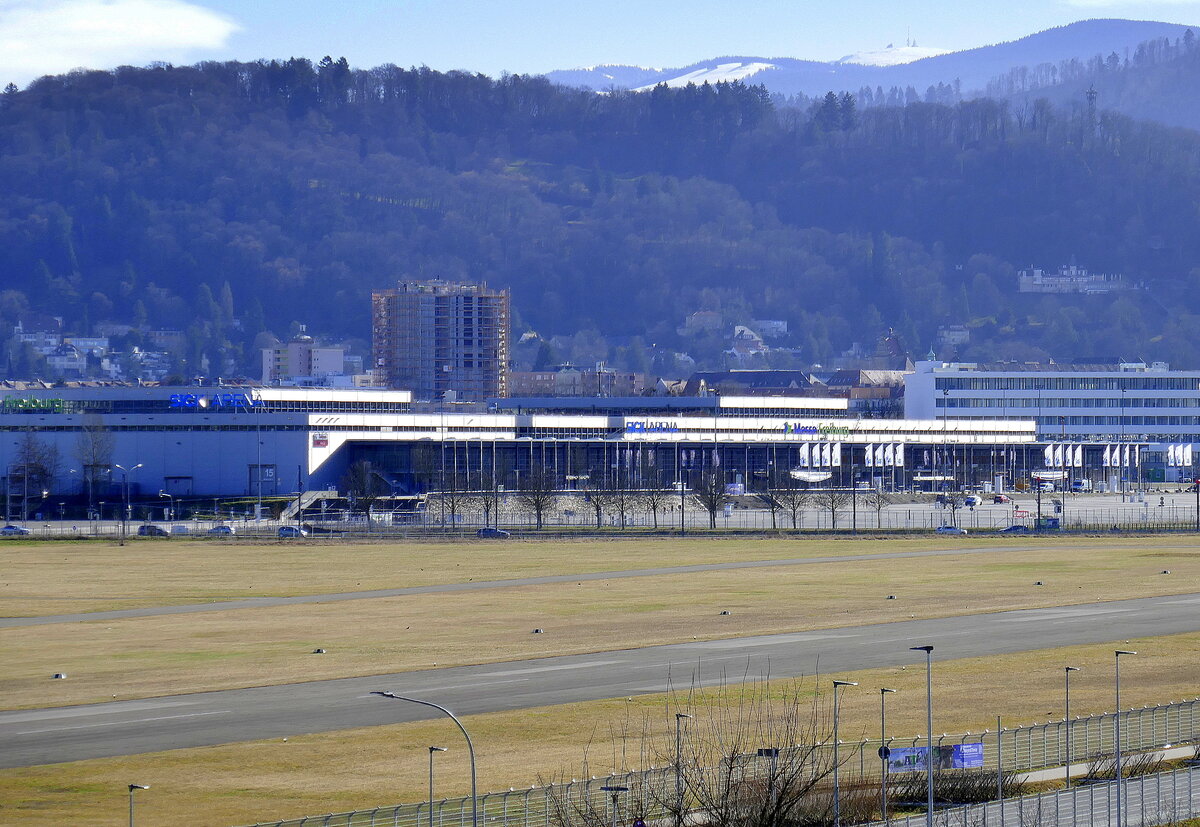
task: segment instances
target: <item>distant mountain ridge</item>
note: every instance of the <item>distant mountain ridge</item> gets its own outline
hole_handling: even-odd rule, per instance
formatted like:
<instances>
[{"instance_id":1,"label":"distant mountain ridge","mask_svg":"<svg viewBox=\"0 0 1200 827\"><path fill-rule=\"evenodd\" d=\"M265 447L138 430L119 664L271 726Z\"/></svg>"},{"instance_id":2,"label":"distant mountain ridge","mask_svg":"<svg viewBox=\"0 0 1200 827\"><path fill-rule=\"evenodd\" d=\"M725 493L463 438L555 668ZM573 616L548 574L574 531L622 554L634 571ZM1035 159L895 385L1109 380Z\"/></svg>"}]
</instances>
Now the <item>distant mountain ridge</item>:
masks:
<instances>
[{"instance_id":1,"label":"distant mountain ridge","mask_svg":"<svg viewBox=\"0 0 1200 827\"><path fill-rule=\"evenodd\" d=\"M609 65L545 73L548 80L566 86L604 91L611 89L644 89L662 83L672 86L737 79L763 85L774 94L817 96L829 91L856 91L864 86L889 88L912 86L920 92L937 83L958 84L964 94L984 89L988 82L1016 67L1055 63L1073 59L1085 60L1097 54L1123 53L1150 39L1181 37L1191 27L1181 24L1113 19L1084 20L1033 34L1013 41L933 56L894 65L869 65L843 60L828 62L791 58L744 55L719 57L682 67L658 69L619 65Z\"/></svg>"}]
</instances>

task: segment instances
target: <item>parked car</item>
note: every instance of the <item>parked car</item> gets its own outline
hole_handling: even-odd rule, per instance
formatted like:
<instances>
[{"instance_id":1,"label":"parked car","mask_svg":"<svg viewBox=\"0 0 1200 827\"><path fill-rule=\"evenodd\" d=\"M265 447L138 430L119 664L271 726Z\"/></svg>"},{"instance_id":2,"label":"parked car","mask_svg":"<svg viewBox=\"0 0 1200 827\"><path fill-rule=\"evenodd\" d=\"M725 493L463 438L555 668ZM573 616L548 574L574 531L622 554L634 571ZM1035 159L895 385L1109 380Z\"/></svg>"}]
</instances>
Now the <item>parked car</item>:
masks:
<instances>
[{"instance_id":1,"label":"parked car","mask_svg":"<svg viewBox=\"0 0 1200 827\"><path fill-rule=\"evenodd\" d=\"M235 530L232 526L224 525L219 525L211 528L207 531L207 534L215 536L230 536L236 534Z\"/></svg>"},{"instance_id":2,"label":"parked car","mask_svg":"<svg viewBox=\"0 0 1200 827\"><path fill-rule=\"evenodd\" d=\"M29 535L30 531L26 528L15 525L9 524L0 529L0 536L18 536Z\"/></svg>"},{"instance_id":3,"label":"parked car","mask_svg":"<svg viewBox=\"0 0 1200 827\"><path fill-rule=\"evenodd\" d=\"M185 525L173 525L170 530L171 535L189 535L190 531L189 527Z\"/></svg>"},{"instance_id":4,"label":"parked car","mask_svg":"<svg viewBox=\"0 0 1200 827\"><path fill-rule=\"evenodd\" d=\"M277 534L278 538L298 538L307 537L309 533L306 529L289 525L279 526Z\"/></svg>"},{"instance_id":5,"label":"parked car","mask_svg":"<svg viewBox=\"0 0 1200 827\"><path fill-rule=\"evenodd\" d=\"M969 495L964 500L964 505L967 507L974 507L982 504L982 497L975 495Z\"/></svg>"},{"instance_id":6,"label":"parked car","mask_svg":"<svg viewBox=\"0 0 1200 827\"><path fill-rule=\"evenodd\" d=\"M1012 502L1011 498L1004 494L995 494L993 498L993 504L1007 504Z\"/></svg>"},{"instance_id":7,"label":"parked car","mask_svg":"<svg viewBox=\"0 0 1200 827\"><path fill-rule=\"evenodd\" d=\"M936 528L935 531L940 534L961 535L967 535L967 530L953 526L944 525Z\"/></svg>"},{"instance_id":8,"label":"parked car","mask_svg":"<svg viewBox=\"0 0 1200 827\"><path fill-rule=\"evenodd\" d=\"M1031 532L1028 526L1017 524L1015 524L999 530L999 533L1017 534L1018 533L1023 534Z\"/></svg>"},{"instance_id":9,"label":"parked car","mask_svg":"<svg viewBox=\"0 0 1200 827\"><path fill-rule=\"evenodd\" d=\"M482 538L505 539L511 536L509 532L495 527L487 527L479 529L476 533L476 536Z\"/></svg>"},{"instance_id":10,"label":"parked car","mask_svg":"<svg viewBox=\"0 0 1200 827\"><path fill-rule=\"evenodd\" d=\"M145 536L164 537L169 536L168 531L159 526L151 524L146 524L138 527L137 536Z\"/></svg>"}]
</instances>

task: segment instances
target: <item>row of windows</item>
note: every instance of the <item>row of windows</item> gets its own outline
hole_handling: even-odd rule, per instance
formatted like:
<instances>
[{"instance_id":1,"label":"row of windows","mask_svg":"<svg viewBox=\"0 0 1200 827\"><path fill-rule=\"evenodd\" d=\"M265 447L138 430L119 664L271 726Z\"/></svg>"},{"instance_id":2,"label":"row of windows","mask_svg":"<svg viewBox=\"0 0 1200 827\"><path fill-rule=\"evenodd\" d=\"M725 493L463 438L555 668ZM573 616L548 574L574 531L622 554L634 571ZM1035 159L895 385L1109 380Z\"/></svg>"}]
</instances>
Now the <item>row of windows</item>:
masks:
<instances>
[{"instance_id":1,"label":"row of windows","mask_svg":"<svg viewBox=\"0 0 1200 827\"><path fill-rule=\"evenodd\" d=\"M1200 433L1150 433L1143 430L1134 431L1131 427L1124 429L1115 426L1111 431L1104 433L1075 434L1069 433L1064 436L1067 441L1083 439L1094 441L1119 443L1125 441L1175 443L1186 442L1200 442ZM1066 422L1061 422L1059 417L1043 417L1036 420L1039 426L1040 439L1044 441L1059 441L1063 439L1059 434L1059 429L1064 425L1097 425L1120 426L1121 419L1113 417L1068 417ZM961 416L967 420L987 420L991 417L979 416ZM1162 422L1152 423L1143 421L1137 424L1143 425L1160 426L1170 424ZM1125 418L1126 426L1133 426L1132 418ZM1193 419L1192 418L1161 418L1159 419ZM1109 420L1107 421L1076 421L1076 420ZM1182 426L1196 423L1186 423L1178 423ZM1143 420L1153 418L1137 418Z\"/></svg>"},{"instance_id":2,"label":"row of windows","mask_svg":"<svg viewBox=\"0 0 1200 827\"><path fill-rule=\"evenodd\" d=\"M1102 425L1131 427L1136 426L1189 426L1200 425L1200 417L1190 416L1127 416L1123 417L1111 416L1052 416L1035 418L1038 425L1050 428L1061 425Z\"/></svg>"},{"instance_id":3,"label":"row of windows","mask_svg":"<svg viewBox=\"0 0 1200 827\"><path fill-rule=\"evenodd\" d=\"M353 432L414 434L429 435L436 429L426 426L384 426L285 424L257 424L250 422L234 424L191 423L185 424L105 424L105 431L125 433L180 432L239 432L256 433L279 432ZM626 435L624 429L549 429L518 429L516 438L533 440L560 439L612 439ZM903 440L911 434L882 432L828 433L821 438L828 442L869 441L875 443ZM457 427L447 431L443 441L451 441L457 438L477 439L500 433L505 429L481 427ZM774 430L752 429L738 430L722 429L717 432L717 438L755 434L777 435L783 439L793 435ZM84 429L80 425L38 424L34 430L38 433L61 432L78 432ZM0 432L22 433L32 430L27 425L0 425ZM706 442L712 438L702 433L696 439ZM955 438L961 438L964 434L956 433ZM650 433L652 437L660 434Z\"/></svg>"},{"instance_id":4,"label":"row of windows","mask_svg":"<svg viewBox=\"0 0 1200 827\"><path fill-rule=\"evenodd\" d=\"M223 425L201 424L169 425L105 425L104 431L119 432L181 432L214 431L230 432L234 431L249 432L289 432L315 430L306 424L288 425L265 425L258 427L252 424ZM33 429L36 433L53 432L78 432L84 429L78 425L39 425ZM354 431L381 431L380 427L322 426L321 431L343 430ZM0 427L0 432L25 432L31 429L23 426L6 425Z\"/></svg>"},{"instance_id":5,"label":"row of windows","mask_svg":"<svg viewBox=\"0 0 1200 827\"><path fill-rule=\"evenodd\" d=\"M616 409L596 406L532 407L513 405L503 410L520 414L548 414L569 415L576 414L589 415L664 418L674 419L700 417L712 417L715 409L719 417L794 418L814 419L845 416L845 408L787 408L715 407L661 408L645 408L633 407Z\"/></svg>"},{"instance_id":6,"label":"row of windows","mask_svg":"<svg viewBox=\"0 0 1200 827\"><path fill-rule=\"evenodd\" d=\"M1104 377L1083 375L1060 377L1049 377L1042 375L1014 377L960 378L935 378L936 390L1020 390L1027 391L1050 390L1177 390L1194 391L1200 389L1200 379L1193 377Z\"/></svg>"},{"instance_id":7,"label":"row of windows","mask_svg":"<svg viewBox=\"0 0 1200 827\"><path fill-rule=\"evenodd\" d=\"M231 414L262 413L408 413L412 407L409 402L387 402L270 400L252 408L240 405L212 405L205 407L172 407L169 400L69 400L62 400L62 412L72 414L128 414L195 413L199 412ZM5 409L4 413L46 414L46 410L35 410Z\"/></svg>"},{"instance_id":8,"label":"row of windows","mask_svg":"<svg viewBox=\"0 0 1200 827\"><path fill-rule=\"evenodd\" d=\"M1133 397L1128 399L1118 398L1018 398L1014 399L1002 398L937 398L936 407L953 409L972 408L1011 409L1076 408L1134 409L1139 408L1200 408L1200 397L1170 398L1156 398Z\"/></svg>"}]
</instances>

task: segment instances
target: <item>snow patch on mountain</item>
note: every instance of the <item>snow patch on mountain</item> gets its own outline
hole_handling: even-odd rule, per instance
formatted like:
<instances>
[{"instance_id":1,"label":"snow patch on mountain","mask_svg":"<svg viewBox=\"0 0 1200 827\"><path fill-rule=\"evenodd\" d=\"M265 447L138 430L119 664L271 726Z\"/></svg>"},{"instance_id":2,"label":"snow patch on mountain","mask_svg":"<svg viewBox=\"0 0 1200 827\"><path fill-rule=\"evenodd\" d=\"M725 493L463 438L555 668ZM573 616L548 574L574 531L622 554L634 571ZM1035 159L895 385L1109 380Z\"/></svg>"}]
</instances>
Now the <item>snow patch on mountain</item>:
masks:
<instances>
[{"instance_id":1,"label":"snow patch on mountain","mask_svg":"<svg viewBox=\"0 0 1200 827\"><path fill-rule=\"evenodd\" d=\"M572 70L566 71L585 72L600 72L605 74L610 77L604 70L621 70L626 71L630 70L648 72L661 72L666 70L662 67L652 67L636 65L614 64L598 64L593 66L578 67Z\"/></svg>"},{"instance_id":2,"label":"snow patch on mountain","mask_svg":"<svg viewBox=\"0 0 1200 827\"><path fill-rule=\"evenodd\" d=\"M700 85L705 83L714 84L722 82L730 82L743 80L763 71L777 68L774 64L763 62L732 62L709 66L705 66L675 77L660 81L669 87L678 88L686 86L690 83ZM643 91L653 88L656 84L648 84L633 91Z\"/></svg>"},{"instance_id":3,"label":"snow patch on mountain","mask_svg":"<svg viewBox=\"0 0 1200 827\"><path fill-rule=\"evenodd\" d=\"M949 51L934 48L913 46L905 46L897 47L890 45L886 49L863 51L848 55L835 62L839 64L853 64L858 65L884 67L900 65L949 53Z\"/></svg>"}]
</instances>

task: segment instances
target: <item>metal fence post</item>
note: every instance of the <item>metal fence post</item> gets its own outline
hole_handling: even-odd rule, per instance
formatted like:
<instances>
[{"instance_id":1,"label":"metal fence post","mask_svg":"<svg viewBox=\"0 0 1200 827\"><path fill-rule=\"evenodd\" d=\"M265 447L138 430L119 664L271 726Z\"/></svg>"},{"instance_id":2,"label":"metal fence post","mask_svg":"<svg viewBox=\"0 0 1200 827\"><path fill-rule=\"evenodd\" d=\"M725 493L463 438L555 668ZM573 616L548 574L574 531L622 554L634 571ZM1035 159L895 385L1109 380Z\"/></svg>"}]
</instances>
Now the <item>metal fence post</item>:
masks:
<instances>
[{"instance_id":1,"label":"metal fence post","mask_svg":"<svg viewBox=\"0 0 1200 827\"><path fill-rule=\"evenodd\" d=\"M1003 733L1002 720L1000 716L997 716L997 795L999 802L1001 826L1004 822L1004 809L1003 766L1002 747Z\"/></svg>"}]
</instances>

